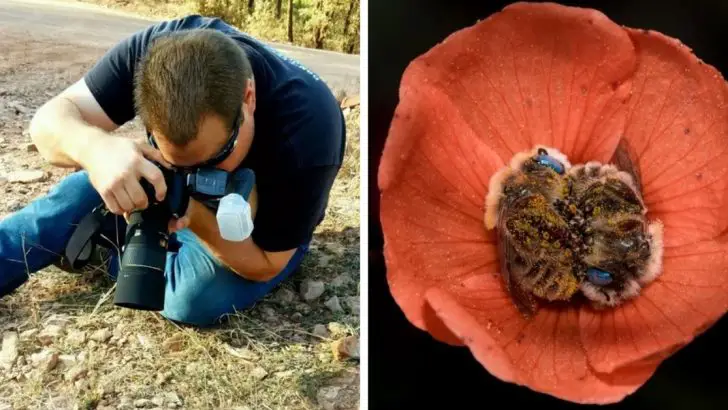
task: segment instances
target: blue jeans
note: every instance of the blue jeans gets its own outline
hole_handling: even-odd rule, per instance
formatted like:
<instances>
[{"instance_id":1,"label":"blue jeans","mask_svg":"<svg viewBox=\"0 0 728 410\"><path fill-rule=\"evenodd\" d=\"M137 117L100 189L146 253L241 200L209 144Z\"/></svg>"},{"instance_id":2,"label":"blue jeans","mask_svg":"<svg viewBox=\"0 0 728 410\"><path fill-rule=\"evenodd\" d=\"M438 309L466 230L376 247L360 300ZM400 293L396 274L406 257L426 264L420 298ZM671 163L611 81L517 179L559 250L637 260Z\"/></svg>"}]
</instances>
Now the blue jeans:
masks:
<instances>
[{"instance_id":1,"label":"blue jeans","mask_svg":"<svg viewBox=\"0 0 728 410\"><path fill-rule=\"evenodd\" d=\"M42 269L57 261L79 221L103 201L91 184L86 171L79 171L66 177L47 194L35 200L19 211L9 215L0 221L0 297L11 293L25 282L30 274ZM308 245L301 245L289 263L278 275L268 282L256 282L245 279L224 267L205 247L191 231L185 229L176 234L181 245L179 253L167 253L165 274L166 286L164 310L160 314L171 320L197 326L206 326L216 324L221 316L248 308L263 297L296 270L308 249ZM118 255L113 256L109 272L113 279L118 269ZM123 238L126 227L125 222L119 229L119 236Z\"/></svg>"}]
</instances>

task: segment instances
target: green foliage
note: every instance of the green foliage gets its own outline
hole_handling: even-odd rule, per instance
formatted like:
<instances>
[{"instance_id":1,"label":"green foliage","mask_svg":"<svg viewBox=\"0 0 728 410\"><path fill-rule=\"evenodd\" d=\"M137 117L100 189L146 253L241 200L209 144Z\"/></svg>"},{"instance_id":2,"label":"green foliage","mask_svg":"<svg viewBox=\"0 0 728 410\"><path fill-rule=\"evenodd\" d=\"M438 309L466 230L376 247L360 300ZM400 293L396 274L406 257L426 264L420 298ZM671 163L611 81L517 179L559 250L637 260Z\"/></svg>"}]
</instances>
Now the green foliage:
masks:
<instances>
[{"instance_id":1,"label":"green foliage","mask_svg":"<svg viewBox=\"0 0 728 410\"><path fill-rule=\"evenodd\" d=\"M359 37L360 29L360 0L293 0L292 20L293 24L293 43L307 47L332 50L358 54L360 43ZM219 17L250 35L270 41L288 42L288 26L289 0L256 0L252 2L248 0L195 0L196 12L203 15ZM280 5L280 15L277 17L277 10ZM253 3L253 8L248 7ZM168 0L173 2L178 0Z\"/></svg>"}]
</instances>

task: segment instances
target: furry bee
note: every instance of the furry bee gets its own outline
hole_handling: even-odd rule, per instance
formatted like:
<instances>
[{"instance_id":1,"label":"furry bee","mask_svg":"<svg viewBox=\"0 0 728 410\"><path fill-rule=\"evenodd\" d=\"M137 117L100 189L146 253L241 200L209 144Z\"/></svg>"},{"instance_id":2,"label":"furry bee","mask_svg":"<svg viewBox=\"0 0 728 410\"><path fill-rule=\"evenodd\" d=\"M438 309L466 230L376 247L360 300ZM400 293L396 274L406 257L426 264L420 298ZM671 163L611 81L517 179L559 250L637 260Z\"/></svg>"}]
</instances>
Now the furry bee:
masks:
<instances>
[{"instance_id":1,"label":"furry bee","mask_svg":"<svg viewBox=\"0 0 728 410\"><path fill-rule=\"evenodd\" d=\"M569 208L566 203L569 192L568 180L564 177L570 166L566 157L558 151L539 146L530 152L517 154L512 160L509 167L502 169L491 179L486 207L486 228L497 229L498 248L501 274L510 293L520 311L528 316L535 312L539 299L550 301L567 301L579 290L580 280L574 273L575 254L571 246L577 239L562 214L563 210Z\"/></svg>"},{"instance_id":2,"label":"furry bee","mask_svg":"<svg viewBox=\"0 0 728 410\"><path fill-rule=\"evenodd\" d=\"M636 296L642 287L654 280L660 271L662 256L662 224L658 221L649 222L646 216L647 212L634 173L618 170L614 165L607 165L591 162L571 168L567 174L569 181L571 202L582 212L585 223L577 228L577 235L581 236L586 246L579 256L586 273L585 280L581 282L580 291L598 308L617 305Z\"/></svg>"},{"instance_id":3,"label":"furry bee","mask_svg":"<svg viewBox=\"0 0 728 410\"><path fill-rule=\"evenodd\" d=\"M653 280L660 271L662 227L659 222L648 223L636 175L612 166L593 162L573 167L559 150L539 146L528 152L516 154L507 168L502 169L491 179L486 204L486 229L496 229L501 274L517 308L526 316L533 315L541 301L551 302L568 301L581 292L595 307L612 306L637 295L641 287Z\"/></svg>"}]
</instances>

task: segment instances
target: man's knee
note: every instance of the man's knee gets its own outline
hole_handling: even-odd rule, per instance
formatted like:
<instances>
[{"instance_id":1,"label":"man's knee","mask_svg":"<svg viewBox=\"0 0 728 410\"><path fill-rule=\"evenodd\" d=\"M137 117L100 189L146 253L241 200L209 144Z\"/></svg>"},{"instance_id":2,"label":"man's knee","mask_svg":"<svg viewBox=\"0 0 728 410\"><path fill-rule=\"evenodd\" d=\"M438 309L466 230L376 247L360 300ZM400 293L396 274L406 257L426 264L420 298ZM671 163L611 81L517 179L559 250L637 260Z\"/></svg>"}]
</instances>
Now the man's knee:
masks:
<instances>
[{"instance_id":1,"label":"man's knee","mask_svg":"<svg viewBox=\"0 0 728 410\"><path fill-rule=\"evenodd\" d=\"M163 316L175 321L197 326L207 326L215 324L221 316L235 311L235 304L241 302L246 290L233 274L214 262L203 249L187 240L183 245L178 254L169 257L165 274L167 281ZM245 308L241 306L236 309Z\"/></svg>"}]
</instances>

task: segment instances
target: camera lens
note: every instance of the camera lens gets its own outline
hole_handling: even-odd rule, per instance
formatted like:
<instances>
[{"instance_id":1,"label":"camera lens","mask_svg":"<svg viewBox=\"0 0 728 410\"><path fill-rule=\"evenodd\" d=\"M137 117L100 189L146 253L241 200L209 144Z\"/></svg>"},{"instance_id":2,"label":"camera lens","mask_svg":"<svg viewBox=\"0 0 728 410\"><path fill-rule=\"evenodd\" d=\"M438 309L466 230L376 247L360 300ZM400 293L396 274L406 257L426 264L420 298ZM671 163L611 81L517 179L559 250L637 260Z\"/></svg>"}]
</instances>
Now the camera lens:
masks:
<instances>
[{"instance_id":1,"label":"camera lens","mask_svg":"<svg viewBox=\"0 0 728 410\"><path fill-rule=\"evenodd\" d=\"M163 205L155 204L144 210L130 214L120 272L117 277L117 286L114 303L119 306L142 310L162 311L164 306L165 280L164 274L169 236L168 227L169 218L168 213Z\"/></svg>"}]
</instances>

